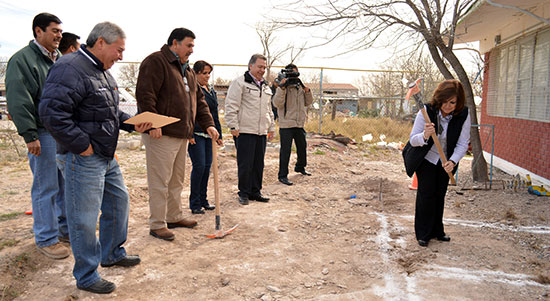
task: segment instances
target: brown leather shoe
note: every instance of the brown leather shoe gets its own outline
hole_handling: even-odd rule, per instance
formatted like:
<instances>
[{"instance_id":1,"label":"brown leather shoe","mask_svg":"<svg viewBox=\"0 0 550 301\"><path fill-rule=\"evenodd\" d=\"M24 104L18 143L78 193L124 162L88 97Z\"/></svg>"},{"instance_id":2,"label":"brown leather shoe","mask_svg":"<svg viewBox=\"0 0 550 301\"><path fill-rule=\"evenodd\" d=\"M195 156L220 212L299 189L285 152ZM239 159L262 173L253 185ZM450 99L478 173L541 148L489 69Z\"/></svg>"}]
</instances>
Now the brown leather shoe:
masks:
<instances>
[{"instance_id":1,"label":"brown leather shoe","mask_svg":"<svg viewBox=\"0 0 550 301\"><path fill-rule=\"evenodd\" d=\"M38 250L45 255L50 258L55 259L63 259L69 256L71 252L71 250L65 246L64 247L63 243L58 242L58 243L45 247L39 247Z\"/></svg>"},{"instance_id":2,"label":"brown leather shoe","mask_svg":"<svg viewBox=\"0 0 550 301\"><path fill-rule=\"evenodd\" d=\"M177 222L171 223L168 222L167 225L168 229L178 228L179 227L192 228L196 226L197 225L197 221L191 220L183 219Z\"/></svg>"},{"instance_id":3,"label":"brown leather shoe","mask_svg":"<svg viewBox=\"0 0 550 301\"><path fill-rule=\"evenodd\" d=\"M160 228L162 229L150 230L150 235L157 238L169 241L171 241L175 239L175 237L174 233L173 233L166 228Z\"/></svg>"}]
</instances>

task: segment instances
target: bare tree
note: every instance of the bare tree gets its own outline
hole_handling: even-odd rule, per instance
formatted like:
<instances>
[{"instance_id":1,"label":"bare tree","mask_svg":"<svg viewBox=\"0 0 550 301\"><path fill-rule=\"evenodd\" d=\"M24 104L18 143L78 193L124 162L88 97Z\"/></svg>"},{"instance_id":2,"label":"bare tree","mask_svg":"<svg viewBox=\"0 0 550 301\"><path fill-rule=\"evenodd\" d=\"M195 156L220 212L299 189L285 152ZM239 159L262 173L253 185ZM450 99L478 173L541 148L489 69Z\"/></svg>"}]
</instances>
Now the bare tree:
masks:
<instances>
[{"instance_id":1,"label":"bare tree","mask_svg":"<svg viewBox=\"0 0 550 301\"><path fill-rule=\"evenodd\" d=\"M341 52L350 52L371 47L384 43L387 47L408 46L407 41L420 41L424 42L435 64L446 79L454 78L451 68L464 86L472 124L478 124L472 89L468 75L463 66L453 51L455 40L455 29L459 21L476 0L403 0L399 1L391 0L368 1L352 0L328 0L311 6L304 1L295 1L286 5L283 9L286 14L292 13L291 19L280 21L281 19L274 20L277 26L308 27L325 28L326 35L324 45L343 37L347 38L347 49ZM478 128L471 128L471 142L474 155L472 166L473 180L478 181L488 181L487 164L484 158Z\"/></svg>"},{"instance_id":2,"label":"bare tree","mask_svg":"<svg viewBox=\"0 0 550 301\"><path fill-rule=\"evenodd\" d=\"M128 88L134 88L136 87L140 64L138 63L125 63L119 70L119 76L118 78L120 82L120 86Z\"/></svg>"},{"instance_id":3,"label":"bare tree","mask_svg":"<svg viewBox=\"0 0 550 301\"><path fill-rule=\"evenodd\" d=\"M282 47L277 45L277 33L284 27L275 23L257 23L255 29L263 48L263 55L265 55L267 59L267 69L266 67L267 80L271 81L277 73L272 73L271 69L275 62L279 62L284 65L295 62L303 53L306 48L306 43L304 43L298 47L292 44L287 44ZM290 58L290 62L283 62L282 59L287 53Z\"/></svg>"},{"instance_id":4,"label":"bare tree","mask_svg":"<svg viewBox=\"0 0 550 301\"><path fill-rule=\"evenodd\" d=\"M4 57L0 57L0 82L4 82L5 81L5 77L6 73L7 65L8 58Z\"/></svg>"},{"instance_id":5,"label":"bare tree","mask_svg":"<svg viewBox=\"0 0 550 301\"><path fill-rule=\"evenodd\" d=\"M214 85L218 86L222 86L227 85L228 87L231 82L231 80L220 78L222 77L217 77L214 82Z\"/></svg>"}]
</instances>

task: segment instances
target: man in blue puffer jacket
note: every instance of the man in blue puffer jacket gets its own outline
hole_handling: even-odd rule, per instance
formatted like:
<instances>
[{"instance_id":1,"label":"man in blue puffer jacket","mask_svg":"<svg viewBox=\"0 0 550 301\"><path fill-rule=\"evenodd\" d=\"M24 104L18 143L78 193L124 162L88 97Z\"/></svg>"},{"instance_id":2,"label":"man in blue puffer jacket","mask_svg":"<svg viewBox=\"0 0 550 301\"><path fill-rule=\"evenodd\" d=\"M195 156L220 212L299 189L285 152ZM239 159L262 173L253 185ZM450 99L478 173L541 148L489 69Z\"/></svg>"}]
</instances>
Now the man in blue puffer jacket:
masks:
<instances>
[{"instance_id":1,"label":"man in blue puffer jacket","mask_svg":"<svg viewBox=\"0 0 550 301\"><path fill-rule=\"evenodd\" d=\"M125 34L117 25L107 22L97 24L89 35L87 41L77 52L64 56L50 69L39 106L39 114L44 125L58 143L58 164L65 177L65 198L70 240L75 262L73 273L78 288L95 293L111 293L115 288L115 284L101 278L96 270L100 262L103 267L116 266L123 266L127 267L139 264L140 258L136 255L127 255L123 245L127 237L129 206L129 198L118 163L114 156L120 127L128 131L134 130L134 126L122 123L131 117L118 109L119 98L116 81L108 71L116 61L120 60L125 49ZM142 132L152 127L150 123L135 125L135 130ZM100 209L99 242L96 236L96 224Z\"/></svg>"}]
</instances>

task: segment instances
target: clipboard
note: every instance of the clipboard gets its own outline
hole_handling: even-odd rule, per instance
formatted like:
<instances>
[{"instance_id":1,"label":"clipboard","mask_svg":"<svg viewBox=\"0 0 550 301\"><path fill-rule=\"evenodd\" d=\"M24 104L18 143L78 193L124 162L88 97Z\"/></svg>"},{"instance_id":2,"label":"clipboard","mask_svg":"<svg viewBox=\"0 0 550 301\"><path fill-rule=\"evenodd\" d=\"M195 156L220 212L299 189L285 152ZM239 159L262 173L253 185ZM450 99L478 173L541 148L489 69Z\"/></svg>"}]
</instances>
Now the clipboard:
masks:
<instances>
[{"instance_id":1,"label":"clipboard","mask_svg":"<svg viewBox=\"0 0 550 301\"><path fill-rule=\"evenodd\" d=\"M128 124L132 124L134 125L147 122L152 122L152 128L160 128L167 125L177 122L180 120L179 118L171 117L158 114L151 112L144 112L139 114L124 121L124 123Z\"/></svg>"}]
</instances>

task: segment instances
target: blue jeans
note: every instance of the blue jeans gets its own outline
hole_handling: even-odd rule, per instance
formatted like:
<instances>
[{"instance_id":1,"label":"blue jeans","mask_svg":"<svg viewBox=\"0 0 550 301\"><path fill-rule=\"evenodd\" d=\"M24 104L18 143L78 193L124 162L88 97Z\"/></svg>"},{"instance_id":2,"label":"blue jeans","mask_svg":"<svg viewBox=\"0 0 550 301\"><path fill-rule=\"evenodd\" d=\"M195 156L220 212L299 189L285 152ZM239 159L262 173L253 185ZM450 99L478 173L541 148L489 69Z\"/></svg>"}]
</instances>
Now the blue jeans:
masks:
<instances>
[{"instance_id":1,"label":"blue jeans","mask_svg":"<svg viewBox=\"0 0 550 301\"><path fill-rule=\"evenodd\" d=\"M122 244L126 241L128 225L129 205L129 198L118 163L115 159L107 159L95 154L88 156L82 156L69 153L58 156L58 162L64 165L63 171L65 178L65 196L68 225L72 250L75 260L73 271L78 287L82 288L91 286L100 279L97 269L99 263L110 264L118 261L126 257L126 252ZM99 242L96 236L97 219L100 212L99 225Z\"/></svg>"},{"instance_id":2,"label":"blue jeans","mask_svg":"<svg viewBox=\"0 0 550 301\"><path fill-rule=\"evenodd\" d=\"M189 144L188 148L188 152L192 162L192 169L190 181L191 183L191 188L189 200L189 205L190 209L200 209L204 206L208 206L207 195L207 189L210 170L212 162L212 139L196 135L194 137L196 144Z\"/></svg>"},{"instance_id":3,"label":"blue jeans","mask_svg":"<svg viewBox=\"0 0 550 301\"><path fill-rule=\"evenodd\" d=\"M56 164L56 142L52 136L44 129L39 129L38 131L41 148L41 154L37 156L28 153L29 163L33 176L33 182L31 190L31 195L33 215L33 229L35 236L35 242L38 247L46 247L58 243L58 236L64 236L68 235L67 221L65 215L64 192L64 184L63 177Z\"/></svg>"}]
</instances>

